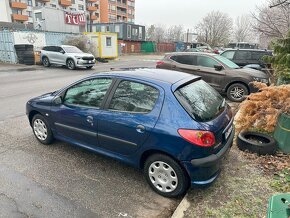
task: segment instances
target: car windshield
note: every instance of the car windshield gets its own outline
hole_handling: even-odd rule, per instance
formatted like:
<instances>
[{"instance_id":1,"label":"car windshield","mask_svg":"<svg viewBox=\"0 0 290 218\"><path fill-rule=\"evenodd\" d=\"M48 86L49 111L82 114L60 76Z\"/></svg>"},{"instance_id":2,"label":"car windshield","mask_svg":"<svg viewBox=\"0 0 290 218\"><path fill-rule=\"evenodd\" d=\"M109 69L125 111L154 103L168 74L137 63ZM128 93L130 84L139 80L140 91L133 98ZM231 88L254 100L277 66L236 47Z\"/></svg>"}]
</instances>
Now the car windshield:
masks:
<instances>
[{"instance_id":1,"label":"car windshield","mask_svg":"<svg viewBox=\"0 0 290 218\"><path fill-rule=\"evenodd\" d=\"M212 88L212 87L202 80L198 80L182 87L176 90L174 94L181 104L185 109L195 120L204 122L211 120L217 116L223 109L225 105L225 101L223 97Z\"/></svg>"},{"instance_id":2,"label":"car windshield","mask_svg":"<svg viewBox=\"0 0 290 218\"><path fill-rule=\"evenodd\" d=\"M217 60L221 62L228 67L232 69L236 69L240 68L239 66L230 60L222 56L218 55L214 56Z\"/></svg>"},{"instance_id":3,"label":"car windshield","mask_svg":"<svg viewBox=\"0 0 290 218\"><path fill-rule=\"evenodd\" d=\"M71 53L83 53L81 50L76 47L72 47L74 46L70 47L64 47L62 48L66 51L64 52Z\"/></svg>"}]
</instances>

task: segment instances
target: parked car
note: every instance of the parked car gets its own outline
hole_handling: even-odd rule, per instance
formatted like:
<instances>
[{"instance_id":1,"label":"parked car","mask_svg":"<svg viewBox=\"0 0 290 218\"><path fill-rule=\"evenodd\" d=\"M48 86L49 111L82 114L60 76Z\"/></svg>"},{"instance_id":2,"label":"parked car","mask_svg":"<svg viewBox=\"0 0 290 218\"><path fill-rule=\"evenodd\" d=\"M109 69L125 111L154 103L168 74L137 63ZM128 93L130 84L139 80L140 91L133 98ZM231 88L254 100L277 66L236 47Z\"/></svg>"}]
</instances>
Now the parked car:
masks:
<instances>
[{"instance_id":1,"label":"parked car","mask_svg":"<svg viewBox=\"0 0 290 218\"><path fill-rule=\"evenodd\" d=\"M67 66L67 68L72 70L76 68L82 67L86 67L87 69L91 69L95 64L95 59L93 55L91 54L85 53L76 47L74 46L64 45L60 45L62 46L45 46L41 51L41 59L42 63L45 67L49 67L52 64Z\"/></svg>"},{"instance_id":2,"label":"parked car","mask_svg":"<svg viewBox=\"0 0 290 218\"><path fill-rule=\"evenodd\" d=\"M220 93L226 93L227 97L232 101L239 102L243 100L250 93L258 91L250 82L257 81L262 82L268 84L270 84L269 76L264 73L260 71L246 68L242 69L237 65L231 61L224 57L216 54L208 53L200 53L196 52L188 53L176 52L172 53L166 54L163 60L157 62L156 68L166 69L180 71L200 76L202 77L202 79L208 83Z\"/></svg>"},{"instance_id":3,"label":"parked car","mask_svg":"<svg viewBox=\"0 0 290 218\"><path fill-rule=\"evenodd\" d=\"M143 170L147 181L154 191L166 197L174 197L184 194L190 185L206 185L212 183L217 177L220 171L221 161L230 149L232 144L234 135L233 116L231 109L216 91L199 77L180 72L154 69L140 69L129 71L94 74L57 91L45 94L27 101L26 112L34 134L38 141L43 144L51 144L55 138L116 159Z\"/></svg>"},{"instance_id":4,"label":"parked car","mask_svg":"<svg viewBox=\"0 0 290 218\"><path fill-rule=\"evenodd\" d=\"M267 71L267 64L262 60L263 56L272 56L272 51L253 49L229 49L221 53L221 56L225 57L237 64L238 66L242 67L246 67L258 70L265 72Z\"/></svg>"}]
</instances>

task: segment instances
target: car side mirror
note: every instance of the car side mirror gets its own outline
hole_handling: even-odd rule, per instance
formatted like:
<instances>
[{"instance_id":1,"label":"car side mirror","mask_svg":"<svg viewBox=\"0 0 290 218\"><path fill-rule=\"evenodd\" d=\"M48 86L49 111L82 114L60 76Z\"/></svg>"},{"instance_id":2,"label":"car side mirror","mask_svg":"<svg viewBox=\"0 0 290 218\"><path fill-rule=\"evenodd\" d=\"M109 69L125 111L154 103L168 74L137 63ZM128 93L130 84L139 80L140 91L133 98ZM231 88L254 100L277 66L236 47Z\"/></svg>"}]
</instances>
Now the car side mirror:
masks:
<instances>
[{"instance_id":1,"label":"car side mirror","mask_svg":"<svg viewBox=\"0 0 290 218\"><path fill-rule=\"evenodd\" d=\"M62 104L62 100L61 96L58 96L54 98L53 102L55 105L59 105Z\"/></svg>"},{"instance_id":2,"label":"car side mirror","mask_svg":"<svg viewBox=\"0 0 290 218\"><path fill-rule=\"evenodd\" d=\"M65 51L63 50L61 50L60 53L65 54Z\"/></svg>"},{"instance_id":3,"label":"car side mirror","mask_svg":"<svg viewBox=\"0 0 290 218\"><path fill-rule=\"evenodd\" d=\"M219 65L214 65L215 70L217 71L221 71L223 68L223 66Z\"/></svg>"}]
</instances>

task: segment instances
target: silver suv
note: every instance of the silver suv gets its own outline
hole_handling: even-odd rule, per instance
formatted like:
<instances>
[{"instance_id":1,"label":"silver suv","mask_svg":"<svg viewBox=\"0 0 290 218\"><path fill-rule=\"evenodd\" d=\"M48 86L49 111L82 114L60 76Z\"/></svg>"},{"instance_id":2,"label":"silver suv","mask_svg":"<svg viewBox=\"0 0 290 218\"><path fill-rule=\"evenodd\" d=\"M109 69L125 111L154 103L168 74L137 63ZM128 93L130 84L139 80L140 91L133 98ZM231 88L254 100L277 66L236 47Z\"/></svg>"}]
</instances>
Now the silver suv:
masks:
<instances>
[{"instance_id":1,"label":"silver suv","mask_svg":"<svg viewBox=\"0 0 290 218\"><path fill-rule=\"evenodd\" d=\"M91 54L85 53L76 47L74 46L64 45L60 45L62 46L45 46L41 51L41 59L42 63L45 67L49 67L52 64L67 66L67 68L72 70L79 67L86 67L87 69L91 69L95 64L95 57Z\"/></svg>"}]
</instances>

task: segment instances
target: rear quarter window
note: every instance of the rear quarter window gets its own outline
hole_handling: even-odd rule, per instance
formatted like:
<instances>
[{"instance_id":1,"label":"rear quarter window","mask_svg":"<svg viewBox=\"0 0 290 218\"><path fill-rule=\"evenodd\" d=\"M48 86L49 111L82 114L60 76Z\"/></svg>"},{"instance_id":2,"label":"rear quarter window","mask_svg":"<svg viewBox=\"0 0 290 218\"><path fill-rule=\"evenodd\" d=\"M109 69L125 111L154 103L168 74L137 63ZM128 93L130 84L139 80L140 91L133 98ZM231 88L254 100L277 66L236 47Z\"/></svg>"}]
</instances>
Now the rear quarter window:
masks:
<instances>
[{"instance_id":1,"label":"rear quarter window","mask_svg":"<svg viewBox=\"0 0 290 218\"><path fill-rule=\"evenodd\" d=\"M202 80L198 80L182 87L176 90L174 93L179 102L184 108L191 116L194 120L205 122L213 119L218 116L225 106L225 102L223 97L218 93L212 87Z\"/></svg>"}]
</instances>

